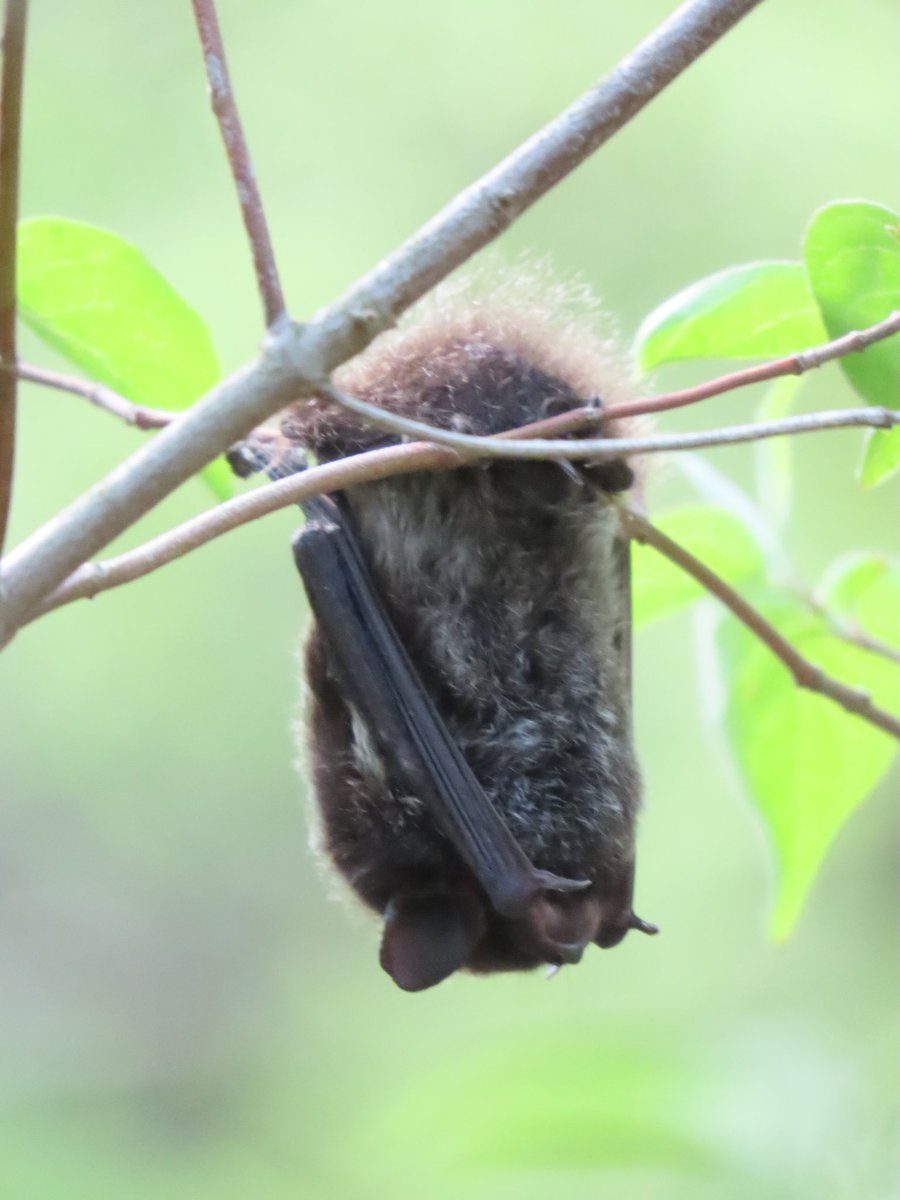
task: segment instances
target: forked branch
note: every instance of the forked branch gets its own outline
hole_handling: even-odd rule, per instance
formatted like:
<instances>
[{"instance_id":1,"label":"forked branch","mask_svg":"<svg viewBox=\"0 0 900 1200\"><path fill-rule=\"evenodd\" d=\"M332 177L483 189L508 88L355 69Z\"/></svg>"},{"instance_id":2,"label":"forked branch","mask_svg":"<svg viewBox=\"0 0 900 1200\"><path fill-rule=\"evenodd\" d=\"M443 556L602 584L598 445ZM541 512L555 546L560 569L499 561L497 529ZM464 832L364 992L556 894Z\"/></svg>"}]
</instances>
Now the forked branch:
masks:
<instances>
[{"instance_id":1,"label":"forked branch","mask_svg":"<svg viewBox=\"0 0 900 1200\"><path fill-rule=\"evenodd\" d=\"M437 282L493 239L630 120L761 0L688 0L605 79L453 201L398 250L355 284L342 298L302 327L276 321L261 357L227 379L76 502L35 533L9 557L0 573L0 646L5 645L37 604L75 570L200 469L287 403L320 387L335 367L358 352Z\"/></svg>"}]
</instances>

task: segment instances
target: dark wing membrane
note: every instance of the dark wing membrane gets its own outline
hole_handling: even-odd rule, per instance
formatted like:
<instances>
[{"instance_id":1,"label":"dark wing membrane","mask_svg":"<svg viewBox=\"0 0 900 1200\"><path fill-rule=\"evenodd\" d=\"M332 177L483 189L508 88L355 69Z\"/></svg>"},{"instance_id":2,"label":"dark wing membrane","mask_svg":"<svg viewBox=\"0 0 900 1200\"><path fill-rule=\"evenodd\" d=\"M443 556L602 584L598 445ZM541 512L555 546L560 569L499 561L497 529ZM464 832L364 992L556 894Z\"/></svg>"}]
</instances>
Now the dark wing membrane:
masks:
<instances>
[{"instance_id":1,"label":"dark wing membrane","mask_svg":"<svg viewBox=\"0 0 900 1200\"><path fill-rule=\"evenodd\" d=\"M542 891L573 891L588 886L588 881L571 881L534 868L485 794L443 722L400 641L381 600L366 563L351 518L331 499L319 498L303 505L308 521L294 542L295 559L330 656L339 687L367 724L395 780L429 805L435 820L475 876L497 912L507 916L521 915Z\"/></svg>"}]
</instances>

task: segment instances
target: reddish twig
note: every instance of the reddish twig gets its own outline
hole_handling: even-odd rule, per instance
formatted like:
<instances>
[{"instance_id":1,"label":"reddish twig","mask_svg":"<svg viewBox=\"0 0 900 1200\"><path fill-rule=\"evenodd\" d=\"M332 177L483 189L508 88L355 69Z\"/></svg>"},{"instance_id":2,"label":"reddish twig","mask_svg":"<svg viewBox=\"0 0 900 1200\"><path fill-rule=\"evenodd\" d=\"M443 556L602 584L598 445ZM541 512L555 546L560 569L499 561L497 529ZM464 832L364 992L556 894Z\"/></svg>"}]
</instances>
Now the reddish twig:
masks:
<instances>
[{"instance_id":1,"label":"reddish twig","mask_svg":"<svg viewBox=\"0 0 900 1200\"><path fill-rule=\"evenodd\" d=\"M700 385L659 396L623 402L609 407L606 414L611 417L625 417L665 411L688 405L740 388L790 375L799 375L850 354L861 352L877 342L900 332L900 311L895 311L883 320L863 330L851 332L817 347L762 364L730 373Z\"/></svg>"},{"instance_id":2,"label":"reddish twig","mask_svg":"<svg viewBox=\"0 0 900 1200\"><path fill-rule=\"evenodd\" d=\"M218 122L251 248L258 286L263 305L266 327L270 326L285 313L286 307L264 210L232 88L214 0L191 0L202 47L213 112Z\"/></svg>"},{"instance_id":3,"label":"reddish twig","mask_svg":"<svg viewBox=\"0 0 900 1200\"><path fill-rule=\"evenodd\" d=\"M0 83L0 364L14 364L16 360L16 234L18 217L22 99L24 72L25 35L27 20L27 0L6 0L2 38L2 79ZM4 546L11 502L15 454L17 383L14 373L0 372L0 556Z\"/></svg>"},{"instance_id":4,"label":"reddish twig","mask_svg":"<svg viewBox=\"0 0 900 1200\"><path fill-rule=\"evenodd\" d=\"M819 667L799 653L768 621L729 585L695 557L628 506L619 503L618 508L625 532L636 541L651 546L695 579L710 593L718 598L788 669L798 686L826 696L846 710L900 740L900 719L874 705L868 695L826 675Z\"/></svg>"},{"instance_id":5,"label":"reddish twig","mask_svg":"<svg viewBox=\"0 0 900 1200\"><path fill-rule=\"evenodd\" d=\"M144 431L163 428L179 415L175 412L135 404L103 385L39 367L19 361L13 369L4 366L2 374L13 374L20 379L80 396L129 425Z\"/></svg>"}]
</instances>

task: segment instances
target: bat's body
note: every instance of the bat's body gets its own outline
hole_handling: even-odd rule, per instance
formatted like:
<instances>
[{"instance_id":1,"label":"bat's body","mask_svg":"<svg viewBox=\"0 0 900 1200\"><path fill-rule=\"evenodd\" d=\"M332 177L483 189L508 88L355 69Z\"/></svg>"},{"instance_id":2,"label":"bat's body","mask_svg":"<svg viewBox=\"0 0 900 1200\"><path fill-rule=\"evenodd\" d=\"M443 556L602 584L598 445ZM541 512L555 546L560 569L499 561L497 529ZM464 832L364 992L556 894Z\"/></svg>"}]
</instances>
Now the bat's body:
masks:
<instances>
[{"instance_id":1,"label":"bat's body","mask_svg":"<svg viewBox=\"0 0 900 1200\"><path fill-rule=\"evenodd\" d=\"M617 460L572 472L550 463L504 463L389 479L349 489L340 501L313 504L296 552L317 620L308 643L310 758L325 851L361 898L386 918L381 962L401 986L414 990L436 982L461 966L483 972L578 961L586 944L613 945L639 923L631 908L639 782L630 729L627 553L603 493L629 485L631 472ZM545 368L539 350L528 353L482 315L431 332L405 333L341 384L367 399L451 427L491 434L584 403L597 393ZM285 430L327 459L364 447L379 437L316 400L294 409Z\"/></svg>"}]
</instances>

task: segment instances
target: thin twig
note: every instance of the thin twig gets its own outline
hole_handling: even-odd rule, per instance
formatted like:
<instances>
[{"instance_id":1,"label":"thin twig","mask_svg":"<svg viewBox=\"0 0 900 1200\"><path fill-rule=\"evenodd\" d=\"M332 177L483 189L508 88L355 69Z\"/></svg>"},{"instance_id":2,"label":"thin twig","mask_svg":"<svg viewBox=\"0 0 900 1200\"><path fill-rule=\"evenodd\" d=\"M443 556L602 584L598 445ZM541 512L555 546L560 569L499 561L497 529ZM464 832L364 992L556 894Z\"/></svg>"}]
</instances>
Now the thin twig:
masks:
<instances>
[{"instance_id":1,"label":"thin twig","mask_svg":"<svg viewBox=\"0 0 900 1200\"><path fill-rule=\"evenodd\" d=\"M467 458L502 458L522 460L576 460L615 457L620 455L676 451L735 444L768 438L852 426L890 428L900 423L900 412L882 407L872 407L827 411L769 421L703 431L632 438L533 439L526 442L512 441L500 436L485 437L460 433L394 414L342 392L329 385L318 389L319 393L378 427L402 436L410 436L452 448Z\"/></svg>"},{"instance_id":2,"label":"thin twig","mask_svg":"<svg viewBox=\"0 0 900 1200\"><path fill-rule=\"evenodd\" d=\"M626 533L635 540L651 546L695 579L709 592L715 596L787 667L798 686L826 696L848 711L900 740L900 719L874 705L868 695L826 675L819 667L799 653L768 621L729 585L700 561L627 505L617 504L618 510Z\"/></svg>"},{"instance_id":3,"label":"thin twig","mask_svg":"<svg viewBox=\"0 0 900 1200\"><path fill-rule=\"evenodd\" d=\"M266 327L270 326L285 313L286 307L262 201L244 134L231 83L214 0L191 0L202 47L212 106L222 136L251 248L258 286L263 305Z\"/></svg>"},{"instance_id":4,"label":"thin twig","mask_svg":"<svg viewBox=\"0 0 900 1200\"><path fill-rule=\"evenodd\" d=\"M344 296L300 327L281 320L272 327L262 355L229 377L79 499L40 528L8 557L0 575L0 647L8 643L31 610L79 566L101 550L190 477L290 401L315 391L338 365L359 352L437 282L487 244L622 127L753 8L761 0L689 0L601 82L475 184L464 191L405 244L356 283Z\"/></svg>"},{"instance_id":5,"label":"thin twig","mask_svg":"<svg viewBox=\"0 0 900 1200\"><path fill-rule=\"evenodd\" d=\"M3 373L13 373L20 379L80 396L99 408L122 420L128 425L144 431L165 428L178 414L169 410L157 409L133 403L111 389L101 384L32 365L19 360L12 372L8 366L2 366Z\"/></svg>"},{"instance_id":6,"label":"thin twig","mask_svg":"<svg viewBox=\"0 0 900 1200\"><path fill-rule=\"evenodd\" d=\"M79 567L30 614L29 620L79 598L89 598L149 573L241 525L283 507L315 495L415 471L455 469L474 461L474 456L428 442L415 442L376 449L347 457L260 488L250 494L228 501L139 547L116 558ZM533 440L547 432L562 432L573 420L598 419L597 409L579 409L527 425L483 441L498 442L507 457L523 457L530 445L561 446L569 448L568 458L578 458L584 445L604 446L617 453L660 452L684 449L685 437L702 436L708 444L727 444L735 430L722 430L700 435L672 435L643 439L605 439L601 441L543 442ZM849 410L867 417L879 410ZM821 418L842 417L840 413L825 413ZM758 431L762 426L736 427Z\"/></svg>"},{"instance_id":7,"label":"thin twig","mask_svg":"<svg viewBox=\"0 0 900 1200\"><path fill-rule=\"evenodd\" d=\"M18 217L22 98L24 71L25 36L27 20L27 0L6 0L2 36L3 59L0 86L0 363L8 364L16 362L16 234ZM17 383L15 375L0 371L0 556L4 548L12 494L16 433Z\"/></svg>"},{"instance_id":8,"label":"thin twig","mask_svg":"<svg viewBox=\"0 0 900 1200\"><path fill-rule=\"evenodd\" d=\"M832 635L837 638L866 651L875 654L896 664L900 664L900 649L868 634L857 624L831 611L818 598L815 594L800 590L797 594L800 600L813 612L826 622Z\"/></svg>"},{"instance_id":9,"label":"thin twig","mask_svg":"<svg viewBox=\"0 0 900 1200\"><path fill-rule=\"evenodd\" d=\"M823 610L821 614L828 625L831 635L842 641L883 658L893 663L900 665L900 650L879 639L870 636L860 629L848 627L832 614Z\"/></svg>"},{"instance_id":10,"label":"thin twig","mask_svg":"<svg viewBox=\"0 0 900 1200\"><path fill-rule=\"evenodd\" d=\"M614 418L661 412L692 404L739 388L789 375L800 375L849 354L861 352L877 342L900 332L900 311L895 311L883 320L863 330L854 331L811 349L734 372L693 387L655 397L638 399L609 406L605 415Z\"/></svg>"},{"instance_id":11,"label":"thin twig","mask_svg":"<svg viewBox=\"0 0 900 1200\"><path fill-rule=\"evenodd\" d=\"M859 353L876 343L900 332L900 311L896 311L883 320L862 330L854 331L816 347L716 378L694 387L654 397L647 397L606 406L602 410L604 418L611 420L645 414L656 413L692 404L735 389L788 375L799 375L852 353ZM468 452L490 455L498 452L490 439L457 433L399 416L350 396L329 385L319 391L338 405L364 418L373 425L401 435L424 438ZM583 457L594 453L590 443L580 444L578 454L573 456L560 447L550 448L549 442L532 443L525 457ZM890 423L880 416L873 423L884 428ZM804 432L804 429L788 429L784 432ZM602 447L597 453L607 453ZM519 456L509 450L509 456Z\"/></svg>"}]
</instances>

